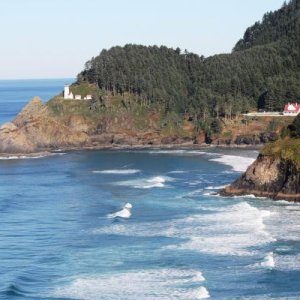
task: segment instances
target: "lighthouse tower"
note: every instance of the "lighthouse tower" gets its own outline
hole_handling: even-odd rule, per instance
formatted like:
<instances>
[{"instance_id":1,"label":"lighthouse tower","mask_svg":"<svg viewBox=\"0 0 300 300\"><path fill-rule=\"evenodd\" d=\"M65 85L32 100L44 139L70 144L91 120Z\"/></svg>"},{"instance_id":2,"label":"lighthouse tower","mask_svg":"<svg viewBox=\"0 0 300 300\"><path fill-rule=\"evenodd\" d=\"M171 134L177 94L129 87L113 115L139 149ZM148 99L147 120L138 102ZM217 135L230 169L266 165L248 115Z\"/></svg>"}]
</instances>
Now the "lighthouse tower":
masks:
<instances>
[{"instance_id":1,"label":"lighthouse tower","mask_svg":"<svg viewBox=\"0 0 300 300\"><path fill-rule=\"evenodd\" d=\"M64 90L64 99L71 99L75 98L73 97L73 93L71 91L70 93L69 85L65 85Z\"/></svg>"}]
</instances>

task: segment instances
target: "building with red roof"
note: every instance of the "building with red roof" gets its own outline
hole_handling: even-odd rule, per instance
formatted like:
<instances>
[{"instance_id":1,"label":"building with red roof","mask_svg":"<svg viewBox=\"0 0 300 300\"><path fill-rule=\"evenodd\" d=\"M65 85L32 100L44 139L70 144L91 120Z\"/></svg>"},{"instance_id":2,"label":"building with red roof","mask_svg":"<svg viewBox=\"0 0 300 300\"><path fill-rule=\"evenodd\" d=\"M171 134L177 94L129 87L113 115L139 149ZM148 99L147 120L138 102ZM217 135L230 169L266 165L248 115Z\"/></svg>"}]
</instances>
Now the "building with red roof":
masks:
<instances>
[{"instance_id":1,"label":"building with red roof","mask_svg":"<svg viewBox=\"0 0 300 300\"><path fill-rule=\"evenodd\" d=\"M287 115L294 116L298 115L300 112L300 104L296 103L290 103L286 104L284 108L283 115Z\"/></svg>"}]
</instances>

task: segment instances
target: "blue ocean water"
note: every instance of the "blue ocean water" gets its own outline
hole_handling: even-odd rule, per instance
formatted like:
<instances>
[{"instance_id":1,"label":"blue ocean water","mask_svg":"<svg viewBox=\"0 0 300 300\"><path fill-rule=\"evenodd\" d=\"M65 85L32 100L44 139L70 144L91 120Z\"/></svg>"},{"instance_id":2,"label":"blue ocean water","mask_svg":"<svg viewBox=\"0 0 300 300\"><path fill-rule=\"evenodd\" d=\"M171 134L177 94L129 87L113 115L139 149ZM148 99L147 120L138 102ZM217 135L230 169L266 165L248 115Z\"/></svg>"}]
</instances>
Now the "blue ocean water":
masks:
<instances>
[{"instance_id":1,"label":"blue ocean water","mask_svg":"<svg viewBox=\"0 0 300 300\"><path fill-rule=\"evenodd\" d=\"M238 299L300 299L300 205L285 202L254 198L250 195L245 197L224 198L213 194L221 187L233 181L257 155L257 151L243 150L168 150L151 149L136 151L77 151L30 159L0 159L0 299L135 299Z\"/></svg>"},{"instance_id":2,"label":"blue ocean water","mask_svg":"<svg viewBox=\"0 0 300 300\"><path fill-rule=\"evenodd\" d=\"M65 83L71 84L70 83L74 82L74 79L48 79L46 80L43 79L39 80L0 80L0 124L10 121L14 118L19 111L23 108L25 104L35 96L39 96L44 101L48 100L62 91Z\"/></svg>"}]
</instances>

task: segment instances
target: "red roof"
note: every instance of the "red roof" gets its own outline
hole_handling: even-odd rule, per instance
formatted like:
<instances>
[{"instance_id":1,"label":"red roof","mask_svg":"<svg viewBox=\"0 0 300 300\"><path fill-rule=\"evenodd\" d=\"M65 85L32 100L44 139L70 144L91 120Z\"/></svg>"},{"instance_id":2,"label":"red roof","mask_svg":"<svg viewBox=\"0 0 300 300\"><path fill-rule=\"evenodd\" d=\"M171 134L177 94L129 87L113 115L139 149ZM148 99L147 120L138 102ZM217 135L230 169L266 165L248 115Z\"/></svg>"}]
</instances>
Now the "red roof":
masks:
<instances>
[{"instance_id":1,"label":"red roof","mask_svg":"<svg viewBox=\"0 0 300 300\"><path fill-rule=\"evenodd\" d=\"M284 108L284 112L296 113L300 112L300 104L296 103L290 103L286 104Z\"/></svg>"}]
</instances>

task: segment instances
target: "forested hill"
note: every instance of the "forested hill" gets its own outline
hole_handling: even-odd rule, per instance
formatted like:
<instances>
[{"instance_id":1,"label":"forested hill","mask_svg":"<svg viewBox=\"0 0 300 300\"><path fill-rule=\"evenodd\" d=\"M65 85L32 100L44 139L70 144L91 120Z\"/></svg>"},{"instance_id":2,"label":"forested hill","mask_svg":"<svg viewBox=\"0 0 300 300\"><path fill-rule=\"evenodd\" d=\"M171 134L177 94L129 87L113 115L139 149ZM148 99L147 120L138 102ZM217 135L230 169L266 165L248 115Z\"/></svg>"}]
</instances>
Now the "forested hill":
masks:
<instances>
[{"instance_id":1,"label":"forested hill","mask_svg":"<svg viewBox=\"0 0 300 300\"><path fill-rule=\"evenodd\" d=\"M284 2L282 8L274 12L270 12L265 14L261 22L257 22L246 30L243 39L239 40L235 47L234 46L234 51L238 51L247 49L254 46L263 45L270 43L277 42L283 44L281 45L288 44L291 46L295 46L295 42L298 41L299 43L300 35L300 23L299 18L300 0L294 0L289 3L289 5Z\"/></svg>"},{"instance_id":2,"label":"forested hill","mask_svg":"<svg viewBox=\"0 0 300 300\"><path fill-rule=\"evenodd\" d=\"M288 4L284 3L280 9L274 12L265 14L262 21L256 23L247 29L243 38L236 45L231 54L223 54L205 58L189 52L165 47L134 45L130 44L123 47L114 47L108 50L104 50L96 57L87 62L85 70L78 75L78 83L87 81L98 85L100 93L128 95L147 106L160 106L166 112L188 113L200 119L204 119L208 116L217 117L221 116L230 117L252 109L261 108L268 110L282 110L284 103L290 101L298 101L300 97L300 59L299 26L300 0L292 0Z\"/></svg>"}]
</instances>

